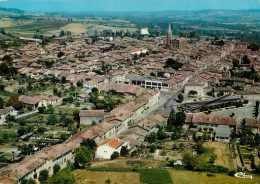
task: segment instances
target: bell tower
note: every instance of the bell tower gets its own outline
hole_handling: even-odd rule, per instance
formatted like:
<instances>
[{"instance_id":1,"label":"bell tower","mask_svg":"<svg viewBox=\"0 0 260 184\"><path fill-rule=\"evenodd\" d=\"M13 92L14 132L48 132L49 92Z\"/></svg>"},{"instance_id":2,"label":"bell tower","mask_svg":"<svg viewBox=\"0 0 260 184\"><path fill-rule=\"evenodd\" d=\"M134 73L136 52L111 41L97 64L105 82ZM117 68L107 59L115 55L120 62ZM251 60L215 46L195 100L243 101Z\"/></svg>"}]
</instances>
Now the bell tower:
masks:
<instances>
[{"instance_id":1,"label":"bell tower","mask_svg":"<svg viewBox=\"0 0 260 184\"><path fill-rule=\"evenodd\" d=\"M166 48L170 49L171 48L172 36L171 24L169 24L167 35L167 39Z\"/></svg>"}]
</instances>

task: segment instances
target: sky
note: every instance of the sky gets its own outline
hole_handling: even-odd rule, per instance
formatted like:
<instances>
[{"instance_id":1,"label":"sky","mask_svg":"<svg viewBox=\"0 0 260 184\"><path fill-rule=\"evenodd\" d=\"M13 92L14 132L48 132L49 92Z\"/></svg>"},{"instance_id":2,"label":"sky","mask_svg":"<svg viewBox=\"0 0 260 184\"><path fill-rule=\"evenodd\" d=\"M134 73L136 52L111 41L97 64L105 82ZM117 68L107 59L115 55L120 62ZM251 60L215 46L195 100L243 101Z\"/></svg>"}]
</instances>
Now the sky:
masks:
<instances>
[{"instance_id":1,"label":"sky","mask_svg":"<svg viewBox=\"0 0 260 184\"><path fill-rule=\"evenodd\" d=\"M79 11L151 11L174 10L191 10L214 9L226 9L230 10L249 9L260 9L260 0L12 0L2 1L0 0L0 7L15 8L27 11L39 12L49 12L68 11L72 12Z\"/></svg>"}]
</instances>

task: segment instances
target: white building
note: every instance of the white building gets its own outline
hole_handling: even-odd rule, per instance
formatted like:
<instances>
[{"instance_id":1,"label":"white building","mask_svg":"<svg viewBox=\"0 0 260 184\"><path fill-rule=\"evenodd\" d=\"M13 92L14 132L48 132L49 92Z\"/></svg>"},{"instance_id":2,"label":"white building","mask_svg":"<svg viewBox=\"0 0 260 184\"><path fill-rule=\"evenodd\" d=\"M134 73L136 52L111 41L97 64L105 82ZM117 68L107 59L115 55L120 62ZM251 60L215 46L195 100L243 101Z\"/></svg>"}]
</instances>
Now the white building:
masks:
<instances>
[{"instance_id":1,"label":"white building","mask_svg":"<svg viewBox=\"0 0 260 184\"><path fill-rule=\"evenodd\" d=\"M141 35L149 35L149 33L148 28L142 28L141 31Z\"/></svg>"},{"instance_id":2,"label":"white building","mask_svg":"<svg viewBox=\"0 0 260 184\"><path fill-rule=\"evenodd\" d=\"M17 111L11 106L9 107L5 107L4 109L0 109L0 124L4 122L5 122L5 117L8 115L14 115L12 116L18 115L18 111Z\"/></svg>"},{"instance_id":3,"label":"white building","mask_svg":"<svg viewBox=\"0 0 260 184\"><path fill-rule=\"evenodd\" d=\"M120 152L123 146L126 146L129 150L129 142L125 142L117 138L111 138L113 139L109 139L101 143L98 147L96 152L96 156L94 156L98 159L110 159L112 154L115 152L121 153Z\"/></svg>"}]
</instances>

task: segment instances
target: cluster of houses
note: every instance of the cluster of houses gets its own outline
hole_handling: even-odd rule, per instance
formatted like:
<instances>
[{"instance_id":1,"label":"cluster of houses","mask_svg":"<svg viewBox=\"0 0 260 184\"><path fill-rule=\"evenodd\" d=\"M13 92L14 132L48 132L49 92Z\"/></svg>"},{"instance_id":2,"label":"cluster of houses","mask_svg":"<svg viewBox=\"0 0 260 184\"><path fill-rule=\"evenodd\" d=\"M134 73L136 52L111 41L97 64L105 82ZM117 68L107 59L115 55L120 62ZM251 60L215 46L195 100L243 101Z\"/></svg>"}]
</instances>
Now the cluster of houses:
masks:
<instances>
[{"instance_id":1,"label":"cluster of houses","mask_svg":"<svg viewBox=\"0 0 260 184\"><path fill-rule=\"evenodd\" d=\"M129 148L131 142L115 138L120 132L127 130L132 123L138 121L141 114L150 113L152 108L159 99L160 92L145 89L136 99L136 101L126 103L121 106L119 106L108 114L103 117L104 113L103 111L80 111L81 118L85 116L87 118L80 120L87 123L91 121L96 121L97 125L89 127L73 135L70 139L63 143L44 148L33 155L27 157L19 163L10 165L7 167L1 170L0 179L0 183L19 183L25 178L30 178L37 179L41 170L48 169L50 174L52 174L54 165L59 164L63 168L65 167L67 162L74 160L74 148L79 146L83 139L92 139L101 146L98 147L97 158L101 158L103 159L110 158L111 153L115 151L119 152L122 146L126 146ZM103 119L92 119L96 116L100 116Z\"/></svg>"},{"instance_id":2,"label":"cluster of houses","mask_svg":"<svg viewBox=\"0 0 260 184\"><path fill-rule=\"evenodd\" d=\"M32 40L23 48L15 50L0 51L0 59L5 55L10 55L13 59L14 66L20 75L37 79L52 78L65 79L66 83L61 84L63 89L67 89L81 82L85 91L89 92L95 87L102 93L109 93L113 91L134 97L133 100L118 106L107 114L102 110L82 110L79 115L81 124L89 125L96 124L75 134L63 143L44 148L33 155L27 157L19 163L13 164L1 170L0 177L0 183L19 183L25 178L38 179L41 170L46 169L52 174L54 165L59 164L63 169L69 161L74 161L74 148L80 145L82 139L94 139L99 146L96 155L97 159L108 159L114 151L120 152L121 146L132 147L142 144L145 136L166 124L169 112L160 111L145 119L145 114L149 114L160 99L160 92L151 89L173 91L185 86L184 91L185 95L195 94L199 97L204 97L205 89L215 83L236 85L243 84L258 87L259 84L251 80L231 78L229 70L232 66L234 58L239 60L239 64L247 69L253 65L256 72L260 72L260 51L250 51L246 43L226 40L224 46L220 47L213 44L205 39L200 39L196 43L184 44L179 40L173 38L169 30L167 39L166 48L161 44L166 41L164 37L154 39L146 38L139 40L131 38L115 39L108 38L100 39L97 44L93 44L90 38L74 36L56 38L43 48L39 47L38 40ZM198 113L196 114L188 114L185 121L186 125L213 128L216 132L215 141L229 142L231 130L237 131L241 121L233 117L222 117ZM22 103L35 109L42 106L56 106L61 104L62 99L58 97L50 97L42 96L20 96L19 99ZM165 68L165 62L169 57L182 64L181 69ZM0 110L1 120L8 114L15 115L16 111L11 107ZM259 132L259 121L246 119L245 123ZM243 56L248 56L250 63L243 63ZM86 96L82 95L77 97L85 100ZM46 64L51 62L51 67Z\"/></svg>"},{"instance_id":3,"label":"cluster of houses","mask_svg":"<svg viewBox=\"0 0 260 184\"><path fill-rule=\"evenodd\" d=\"M228 142L230 141L231 133L233 132L237 132L239 131L242 124L243 123L245 123L245 126L250 126L253 130L254 133L259 133L260 131L260 121L256 119L249 119L247 118L242 120L234 117L228 117L218 116L210 114L198 113L194 113L196 114L187 114L185 122L185 124L190 126L192 127L196 127L197 129L201 128L202 130L205 128L209 129L210 127L215 133L215 141L224 142Z\"/></svg>"}]
</instances>

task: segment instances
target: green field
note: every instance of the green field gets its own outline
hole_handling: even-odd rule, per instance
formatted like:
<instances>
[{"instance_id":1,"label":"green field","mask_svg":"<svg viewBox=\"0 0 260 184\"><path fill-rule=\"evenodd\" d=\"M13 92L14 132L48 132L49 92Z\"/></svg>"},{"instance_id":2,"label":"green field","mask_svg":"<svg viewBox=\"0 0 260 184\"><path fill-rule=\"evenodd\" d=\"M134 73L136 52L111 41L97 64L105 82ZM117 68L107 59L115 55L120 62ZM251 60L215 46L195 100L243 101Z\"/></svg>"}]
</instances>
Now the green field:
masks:
<instances>
[{"instance_id":1,"label":"green field","mask_svg":"<svg viewBox=\"0 0 260 184\"><path fill-rule=\"evenodd\" d=\"M228 176L227 174L215 174L215 175L211 177L207 176L207 173L203 172L196 172L180 170L169 170L169 172L175 184L259 184L260 182L260 177L256 175L253 176L253 179L242 179Z\"/></svg>"}]
</instances>

